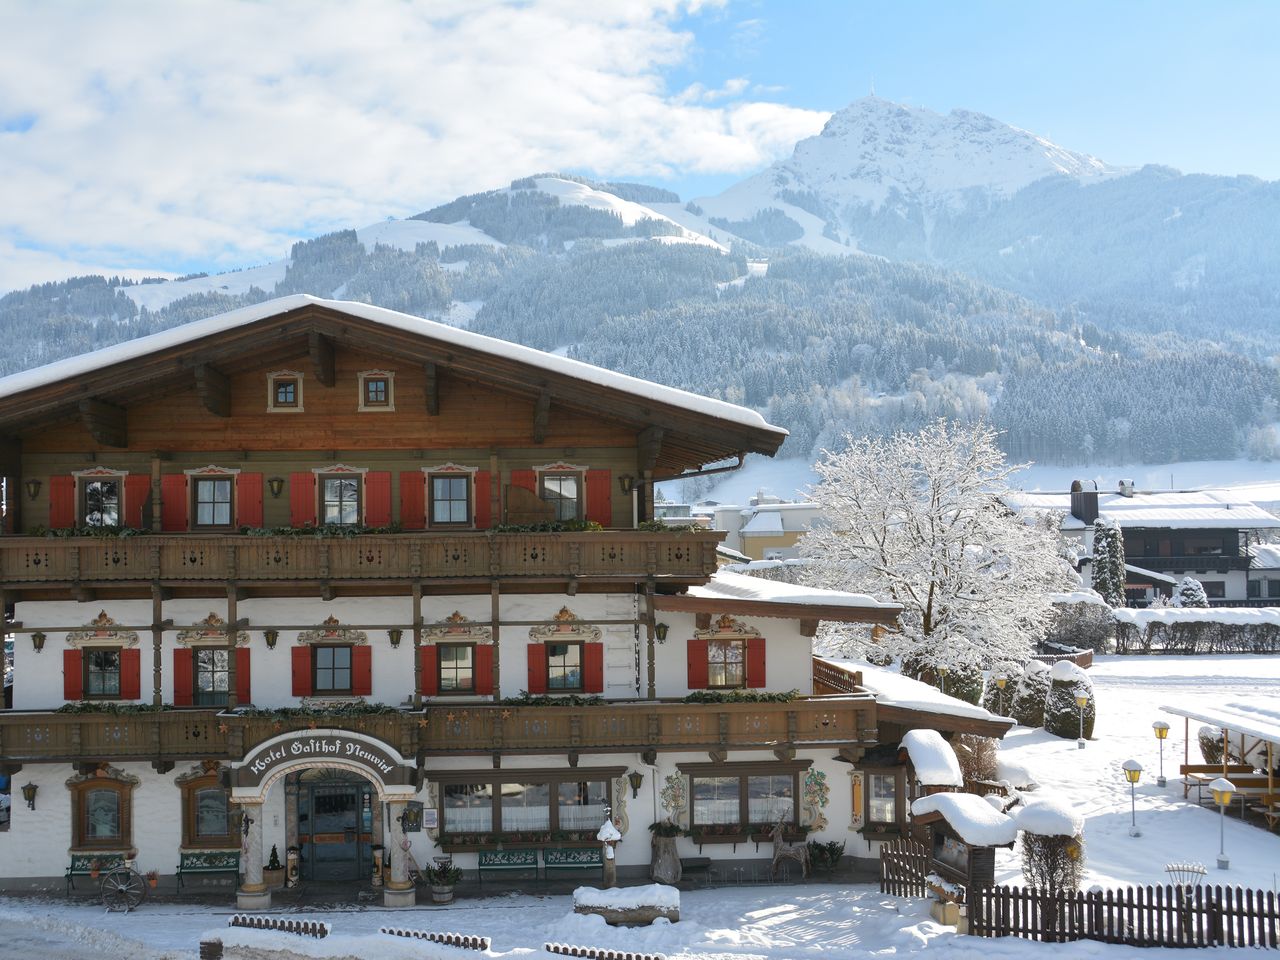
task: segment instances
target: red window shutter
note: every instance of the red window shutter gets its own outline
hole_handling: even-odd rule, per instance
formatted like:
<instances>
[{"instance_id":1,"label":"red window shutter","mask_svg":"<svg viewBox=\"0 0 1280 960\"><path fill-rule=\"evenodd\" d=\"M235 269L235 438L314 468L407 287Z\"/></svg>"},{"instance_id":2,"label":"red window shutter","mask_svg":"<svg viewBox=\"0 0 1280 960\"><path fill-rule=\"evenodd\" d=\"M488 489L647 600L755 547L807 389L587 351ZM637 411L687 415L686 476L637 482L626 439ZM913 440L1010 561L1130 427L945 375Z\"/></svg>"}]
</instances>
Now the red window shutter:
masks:
<instances>
[{"instance_id":1,"label":"red window shutter","mask_svg":"<svg viewBox=\"0 0 1280 960\"><path fill-rule=\"evenodd\" d=\"M189 706L193 704L194 694L194 651L188 648L179 648L173 650L173 705L178 706Z\"/></svg>"},{"instance_id":2,"label":"red window shutter","mask_svg":"<svg viewBox=\"0 0 1280 960\"><path fill-rule=\"evenodd\" d=\"M689 639L687 643L688 673L688 686L690 690L706 689L708 685L708 641L704 639Z\"/></svg>"},{"instance_id":3,"label":"red window shutter","mask_svg":"<svg viewBox=\"0 0 1280 960\"><path fill-rule=\"evenodd\" d=\"M367 646L356 646L352 648L352 694L358 696L369 696L372 692L371 667L372 647Z\"/></svg>"},{"instance_id":4,"label":"red window shutter","mask_svg":"<svg viewBox=\"0 0 1280 960\"><path fill-rule=\"evenodd\" d=\"M766 684L766 675L765 638L759 637L749 637L746 641L746 686L750 688L763 688Z\"/></svg>"},{"instance_id":5,"label":"red window shutter","mask_svg":"<svg viewBox=\"0 0 1280 960\"><path fill-rule=\"evenodd\" d=\"M476 695L491 696L494 690L493 675L493 645L477 644L474 649L474 686Z\"/></svg>"},{"instance_id":6,"label":"red window shutter","mask_svg":"<svg viewBox=\"0 0 1280 960\"><path fill-rule=\"evenodd\" d=\"M317 508L315 490L316 478L312 472L298 472L290 474L290 522L292 527L303 527L315 524Z\"/></svg>"},{"instance_id":7,"label":"red window shutter","mask_svg":"<svg viewBox=\"0 0 1280 960\"><path fill-rule=\"evenodd\" d=\"M537 494L537 482L535 470L511 470L510 486L525 489Z\"/></svg>"},{"instance_id":8,"label":"red window shutter","mask_svg":"<svg viewBox=\"0 0 1280 960\"><path fill-rule=\"evenodd\" d=\"M419 692L424 696L434 696L438 694L438 654L435 645L427 644L420 647L420 673Z\"/></svg>"},{"instance_id":9,"label":"red window shutter","mask_svg":"<svg viewBox=\"0 0 1280 960\"><path fill-rule=\"evenodd\" d=\"M475 525L476 529L488 529L492 524L491 499L491 476L489 471L477 471L474 477L474 492L475 502L474 507Z\"/></svg>"},{"instance_id":10,"label":"red window shutter","mask_svg":"<svg viewBox=\"0 0 1280 960\"><path fill-rule=\"evenodd\" d=\"M120 660L120 695L122 700L137 700L141 698L141 687L140 650L136 648L126 648L121 651Z\"/></svg>"},{"instance_id":11,"label":"red window shutter","mask_svg":"<svg viewBox=\"0 0 1280 960\"><path fill-rule=\"evenodd\" d=\"M400 473L400 524L405 529L419 530L425 528L425 475L420 471L406 471Z\"/></svg>"},{"instance_id":12,"label":"red window shutter","mask_svg":"<svg viewBox=\"0 0 1280 960\"><path fill-rule=\"evenodd\" d=\"M161 515L163 531L184 531L188 529L187 518L187 477L183 474L171 474L161 477Z\"/></svg>"},{"instance_id":13,"label":"red window shutter","mask_svg":"<svg viewBox=\"0 0 1280 960\"><path fill-rule=\"evenodd\" d=\"M263 474L254 472L250 473L242 472L236 478L236 524L241 527L260 528L264 526L263 493L264 487Z\"/></svg>"},{"instance_id":14,"label":"red window shutter","mask_svg":"<svg viewBox=\"0 0 1280 960\"><path fill-rule=\"evenodd\" d=\"M249 648L236 648L235 654L236 658L236 697L238 706L243 706L251 703L251 661Z\"/></svg>"},{"instance_id":15,"label":"red window shutter","mask_svg":"<svg viewBox=\"0 0 1280 960\"><path fill-rule=\"evenodd\" d=\"M64 699L70 701L79 701L83 699L83 680L82 653L78 650L65 650L63 654L64 664Z\"/></svg>"},{"instance_id":16,"label":"red window shutter","mask_svg":"<svg viewBox=\"0 0 1280 960\"><path fill-rule=\"evenodd\" d=\"M296 697L310 696L312 692L312 673L311 669L312 661L311 657L312 651L309 646L301 645L293 647L291 654L292 678L292 695Z\"/></svg>"},{"instance_id":17,"label":"red window shutter","mask_svg":"<svg viewBox=\"0 0 1280 960\"><path fill-rule=\"evenodd\" d=\"M528 693L533 694L545 694L547 690L547 668L545 648L543 643L530 643L527 648L528 664Z\"/></svg>"},{"instance_id":18,"label":"red window shutter","mask_svg":"<svg viewBox=\"0 0 1280 960\"><path fill-rule=\"evenodd\" d=\"M607 528L612 526L613 522L611 495L611 470L586 470L586 490L585 519L598 523Z\"/></svg>"},{"instance_id":19,"label":"red window shutter","mask_svg":"<svg viewBox=\"0 0 1280 960\"><path fill-rule=\"evenodd\" d=\"M364 524L370 527L384 527L390 525L392 519L391 478L390 472L372 471L366 474L364 480Z\"/></svg>"},{"instance_id":20,"label":"red window shutter","mask_svg":"<svg viewBox=\"0 0 1280 960\"><path fill-rule=\"evenodd\" d=\"M149 517L144 515L144 508L151 491L151 481L150 476L142 474L130 474L125 477L124 492L125 501L124 506L125 525L137 529L144 529L150 526Z\"/></svg>"},{"instance_id":21,"label":"red window shutter","mask_svg":"<svg viewBox=\"0 0 1280 960\"><path fill-rule=\"evenodd\" d=\"M76 485L74 476L67 475L50 477L49 525L51 529L73 527L76 521L75 497Z\"/></svg>"},{"instance_id":22,"label":"red window shutter","mask_svg":"<svg viewBox=\"0 0 1280 960\"><path fill-rule=\"evenodd\" d=\"M583 688L585 693L602 693L604 689L604 644L596 642L583 643Z\"/></svg>"}]
</instances>

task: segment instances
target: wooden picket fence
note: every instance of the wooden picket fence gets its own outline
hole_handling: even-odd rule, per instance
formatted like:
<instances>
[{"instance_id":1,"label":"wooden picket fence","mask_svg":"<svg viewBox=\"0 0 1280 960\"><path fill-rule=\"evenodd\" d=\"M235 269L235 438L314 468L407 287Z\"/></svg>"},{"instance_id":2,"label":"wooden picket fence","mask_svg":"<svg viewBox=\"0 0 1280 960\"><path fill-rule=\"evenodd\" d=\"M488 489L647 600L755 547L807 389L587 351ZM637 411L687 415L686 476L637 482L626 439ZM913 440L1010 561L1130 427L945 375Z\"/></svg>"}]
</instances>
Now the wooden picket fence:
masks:
<instances>
[{"instance_id":1,"label":"wooden picket fence","mask_svg":"<svg viewBox=\"0 0 1280 960\"><path fill-rule=\"evenodd\" d=\"M923 844L908 837L882 844L880 855L880 889L882 893L905 897L925 897L927 893L925 878L929 871L929 852Z\"/></svg>"},{"instance_id":2,"label":"wooden picket fence","mask_svg":"<svg viewBox=\"0 0 1280 960\"><path fill-rule=\"evenodd\" d=\"M1280 947L1280 900L1274 891L1249 890L1237 887L1164 885L1101 891L1056 893L1032 888L996 887L967 890L969 930L973 935L989 937L1014 936L1046 942L1063 942L1084 939L1138 946L1189 947L1226 946Z\"/></svg>"}]
</instances>

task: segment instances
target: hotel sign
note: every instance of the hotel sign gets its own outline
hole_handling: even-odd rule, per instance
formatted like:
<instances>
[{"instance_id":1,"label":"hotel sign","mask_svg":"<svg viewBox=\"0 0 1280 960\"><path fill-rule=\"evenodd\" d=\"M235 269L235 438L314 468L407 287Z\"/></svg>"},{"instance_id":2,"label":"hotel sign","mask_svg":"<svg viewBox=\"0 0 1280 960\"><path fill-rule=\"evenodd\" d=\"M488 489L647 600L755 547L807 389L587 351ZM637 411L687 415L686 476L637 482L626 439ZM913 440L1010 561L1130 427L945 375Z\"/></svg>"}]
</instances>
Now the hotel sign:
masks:
<instances>
[{"instance_id":1,"label":"hotel sign","mask_svg":"<svg viewBox=\"0 0 1280 960\"><path fill-rule=\"evenodd\" d=\"M414 765L405 763L398 753L388 745L371 737L335 730L306 730L275 737L253 749L241 763L234 765L233 786L237 788L259 788L283 770L329 766L355 770L382 786L409 785L413 783Z\"/></svg>"}]
</instances>

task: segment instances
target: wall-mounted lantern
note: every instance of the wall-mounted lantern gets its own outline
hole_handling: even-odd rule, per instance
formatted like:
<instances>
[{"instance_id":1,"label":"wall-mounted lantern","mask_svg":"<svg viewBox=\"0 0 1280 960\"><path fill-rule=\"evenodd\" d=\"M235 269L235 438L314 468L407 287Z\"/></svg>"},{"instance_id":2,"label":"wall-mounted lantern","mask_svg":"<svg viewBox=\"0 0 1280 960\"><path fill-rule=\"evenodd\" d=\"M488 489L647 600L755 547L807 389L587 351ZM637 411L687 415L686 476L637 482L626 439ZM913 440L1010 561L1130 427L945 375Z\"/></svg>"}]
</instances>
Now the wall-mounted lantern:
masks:
<instances>
[{"instance_id":1,"label":"wall-mounted lantern","mask_svg":"<svg viewBox=\"0 0 1280 960\"><path fill-rule=\"evenodd\" d=\"M404 631L399 628L392 628L387 631L390 644L393 649L399 649Z\"/></svg>"},{"instance_id":2,"label":"wall-mounted lantern","mask_svg":"<svg viewBox=\"0 0 1280 960\"><path fill-rule=\"evenodd\" d=\"M633 771L628 774L628 780L633 791L633 799L637 798L639 789L643 782L643 774L638 771Z\"/></svg>"},{"instance_id":3,"label":"wall-mounted lantern","mask_svg":"<svg viewBox=\"0 0 1280 960\"><path fill-rule=\"evenodd\" d=\"M35 800L38 789L38 785L32 782L29 782L21 788L23 798L31 810L35 810Z\"/></svg>"},{"instance_id":4,"label":"wall-mounted lantern","mask_svg":"<svg viewBox=\"0 0 1280 960\"><path fill-rule=\"evenodd\" d=\"M46 634L41 631L35 631L31 636L33 650L37 653L41 652L45 645L47 639Z\"/></svg>"},{"instance_id":5,"label":"wall-mounted lantern","mask_svg":"<svg viewBox=\"0 0 1280 960\"><path fill-rule=\"evenodd\" d=\"M29 499L33 501L37 499L42 486L42 482L39 478L31 477L25 483L25 488L28 495Z\"/></svg>"},{"instance_id":6,"label":"wall-mounted lantern","mask_svg":"<svg viewBox=\"0 0 1280 960\"><path fill-rule=\"evenodd\" d=\"M279 498L282 494L285 482L283 477L278 476L268 478L267 483L270 493L273 498Z\"/></svg>"},{"instance_id":7,"label":"wall-mounted lantern","mask_svg":"<svg viewBox=\"0 0 1280 960\"><path fill-rule=\"evenodd\" d=\"M269 649L274 650L277 644L279 637L279 630L270 629L264 631L263 635L266 643Z\"/></svg>"},{"instance_id":8,"label":"wall-mounted lantern","mask_svg":"<svg viewBox=\"0 0 1280 960\"><path fill-rule=\"evenodd\" d=\"M629 496L635 488L636 484L634 475L625 474L618 477L619 485L622 493Z\"/></svg>"},{"instance_id":9,"label":"wall-mounted lantern","mask_svg":"<svg viewBox=\"0 0 1280 960\"><path fill-rule=\"evenodd\" d=\"M669 625L663 622L659 622L654 624L654 630L655 636L659 643L665 643L669 630Z\"/></svg>"}]
</instances>

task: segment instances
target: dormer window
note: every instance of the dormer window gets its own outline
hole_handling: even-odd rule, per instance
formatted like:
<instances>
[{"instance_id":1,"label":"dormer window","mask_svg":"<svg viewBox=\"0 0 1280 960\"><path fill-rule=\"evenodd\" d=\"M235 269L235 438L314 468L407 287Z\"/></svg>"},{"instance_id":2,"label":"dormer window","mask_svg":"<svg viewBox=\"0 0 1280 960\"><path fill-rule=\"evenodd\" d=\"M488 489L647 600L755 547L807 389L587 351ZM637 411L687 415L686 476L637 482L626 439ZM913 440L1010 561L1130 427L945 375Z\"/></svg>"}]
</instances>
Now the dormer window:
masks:
<instances>
[{"instance_id":1,"label":"dormer window","mask_svg":"<svg viewBox=\"0 0 1280 960\"><path fill-rule=\"evenodd\" d=\"M358 374L359 386L359 411L394 411L394 373L383 370L362 371Z\"/></svg>"},{"instance_id":2,"label":"dormer window","mask_svg":"<svg viewBox=\"0 0 1280 960\"><path fill-rule=\"evenodd\" d=\"M303 408L303 382L301 374L290 371L279 371L268 376L268 410L280 412L300 412Z\"/></svg>"}]
</instances>

